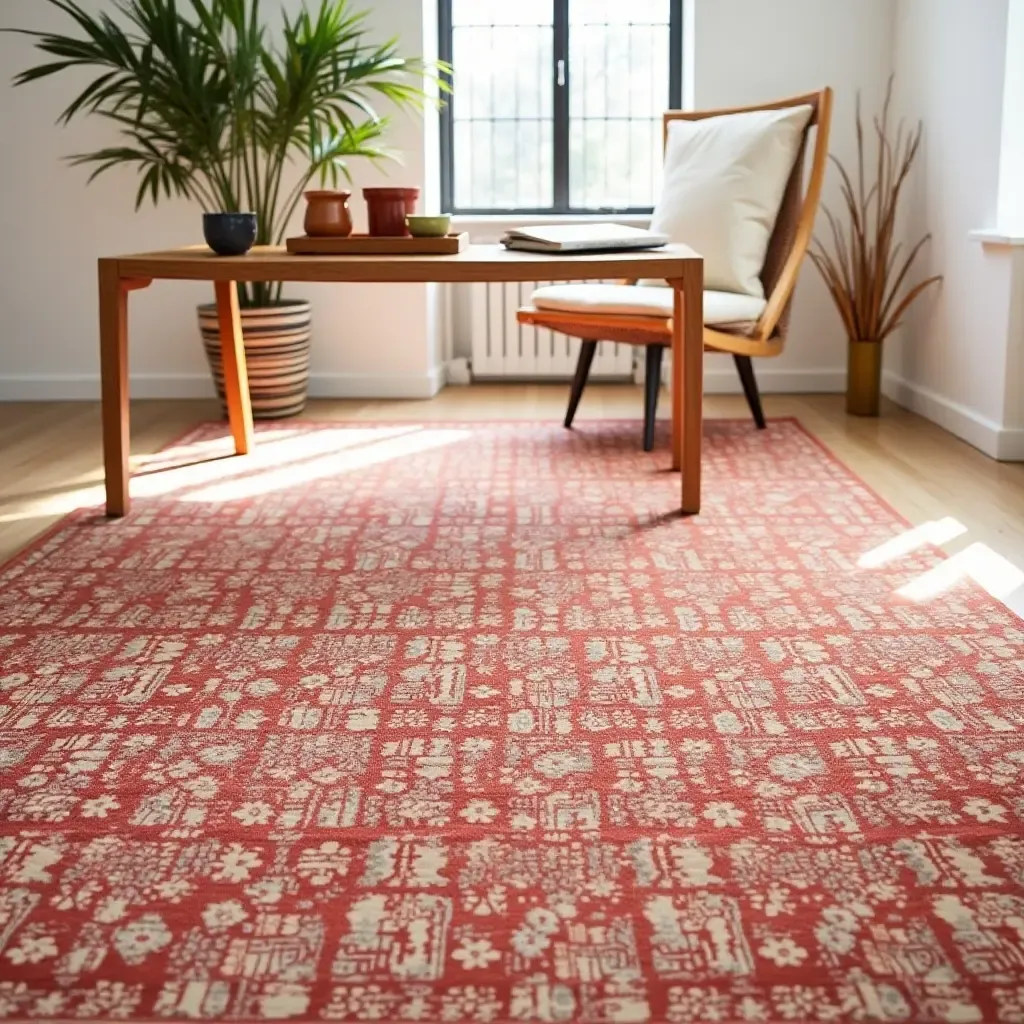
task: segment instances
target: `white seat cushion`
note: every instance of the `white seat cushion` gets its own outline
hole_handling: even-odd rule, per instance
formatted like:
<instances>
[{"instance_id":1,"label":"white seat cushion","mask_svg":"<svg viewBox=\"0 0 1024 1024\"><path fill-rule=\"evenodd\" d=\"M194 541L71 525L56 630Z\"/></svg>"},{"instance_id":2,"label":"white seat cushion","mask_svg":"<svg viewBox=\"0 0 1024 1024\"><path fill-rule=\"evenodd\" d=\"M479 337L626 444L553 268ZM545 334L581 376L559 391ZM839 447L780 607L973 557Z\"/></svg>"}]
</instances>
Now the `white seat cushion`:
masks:
<instances>
[{"instance_id":1,"label":"white seat cushion","mask_svg":"<svg viewBox=\"0 0 1024 1024\"><path fill-rule=\"evenodd\" d=\"M667 287L600 284L567 284L541 287L532 294L531 302L534 308L568 312L617 314L663 318L673 316L673 291ZM741 294L706 290L703 294L704 324L719 326L750 323L757 320L767 305L766 299Z\"/></svg>"},{"instance_id":2,"label":"white seat cushion","mask_svg":"<svg viewBox=\"0 0 1024 1024\"><path fill-rule=\"evenodd\" d=\"M694 249L704 257L704 283L708 289L763 297L762 273L769 242L812 108L804 104L796 107L721 115L692 121L680 120L669 122L663 189L653 213L650 228Z\"/></svg>"}]
</instances>

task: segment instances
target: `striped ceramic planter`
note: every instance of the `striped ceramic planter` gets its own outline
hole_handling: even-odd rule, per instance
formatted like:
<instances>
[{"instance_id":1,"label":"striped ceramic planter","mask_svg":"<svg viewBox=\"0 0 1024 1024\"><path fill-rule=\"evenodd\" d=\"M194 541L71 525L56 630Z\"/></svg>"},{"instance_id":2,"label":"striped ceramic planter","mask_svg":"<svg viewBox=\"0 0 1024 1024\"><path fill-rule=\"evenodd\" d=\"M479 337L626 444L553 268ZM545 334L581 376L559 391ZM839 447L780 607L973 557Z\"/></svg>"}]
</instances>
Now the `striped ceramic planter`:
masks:
<instances>
[{"instance_id":1,"label":"striped ceramic planter","mask_svg":"<svg viewBox=\"0 0 1024 1024\"><path fill-rule=\"evenodd\" d=\"M241 317L253 414L255 418L272 419L293 416L303 411L307 400L311 339L311 307L309 301L294 301L267 308L242 308ZM218 318L216 305L201 305L198 310L199 323L205 349L222 407L226 411Z\"/></svg>"}]
</instances>

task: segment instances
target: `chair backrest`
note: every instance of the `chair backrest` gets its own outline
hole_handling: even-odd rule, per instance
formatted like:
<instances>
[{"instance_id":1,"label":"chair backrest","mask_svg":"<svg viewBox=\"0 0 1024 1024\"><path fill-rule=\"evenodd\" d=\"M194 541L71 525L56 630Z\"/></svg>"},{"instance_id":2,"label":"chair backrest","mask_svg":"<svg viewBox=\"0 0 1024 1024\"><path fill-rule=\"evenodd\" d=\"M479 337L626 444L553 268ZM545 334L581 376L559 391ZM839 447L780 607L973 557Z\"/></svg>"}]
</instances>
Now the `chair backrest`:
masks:
<instances>
[{"instance_id":1,"label":"chair backrest","mask_svg":"<svg viewBox=\"0 0 1024 1024\"><path fill-rule=\"evenodd\" d=\"M753 106L706 111L667 111L664 116L664 136L667 144L669 125L673 120L698 120L710 117L808 105L813 112L804 133L799 152L785 190L778 216L771 236L761 277L768 303L750 335L765 342L776 336L784 337L790 317L792 298L800 268L810 243L827 165L833 92L827 87L818 92ZM808 141L812 128L817 128L808 187L803 189L803 174Z\"/></svg>"}]
</instances>

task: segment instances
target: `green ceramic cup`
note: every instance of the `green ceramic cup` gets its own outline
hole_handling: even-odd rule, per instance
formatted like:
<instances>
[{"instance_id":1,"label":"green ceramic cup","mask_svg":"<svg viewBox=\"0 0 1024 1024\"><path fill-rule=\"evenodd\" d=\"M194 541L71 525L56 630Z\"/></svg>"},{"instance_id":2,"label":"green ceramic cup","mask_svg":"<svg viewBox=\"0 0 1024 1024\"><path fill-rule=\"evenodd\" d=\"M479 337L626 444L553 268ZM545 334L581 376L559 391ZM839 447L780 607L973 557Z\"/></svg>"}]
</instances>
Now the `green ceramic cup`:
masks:
<instances>
[{"instance_id":1,"label":"green ceramic cup","mask_svg":"<svg viewBox=\"0 0 1024 1024\"><path fill-rule=\"evenodd\" d=\"M405 220L410 233L416 237L445 237L449 232L452 218L448 215L436 215L432 216L422 215L408 215Z\"/></svg>"}]
</instances>

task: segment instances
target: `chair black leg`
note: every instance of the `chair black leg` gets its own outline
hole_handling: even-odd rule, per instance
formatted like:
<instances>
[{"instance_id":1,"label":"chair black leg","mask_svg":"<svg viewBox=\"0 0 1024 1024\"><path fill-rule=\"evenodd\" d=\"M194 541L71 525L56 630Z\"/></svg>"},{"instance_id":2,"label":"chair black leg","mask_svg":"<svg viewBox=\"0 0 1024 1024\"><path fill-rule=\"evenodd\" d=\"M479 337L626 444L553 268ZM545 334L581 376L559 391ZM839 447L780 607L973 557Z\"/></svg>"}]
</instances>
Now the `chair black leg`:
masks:
<instances>
[{"instance_id":1,"label":"chair black leg","mask_svg":"<svg viewBox=\"0 0 1024 1024\"><path fill-rule=\"evenodd\" d=\"M571 428L573 420L589 376L592 363L596 353L598 342L584 340L581 344L577 365L571 388L569 404L564 422L565 428Z\"/></svg>"},{"instance_id":2,"label":"chair black leg","mask_svg":"<svg viewBox=\"0 0 1024 1024\"><path fill-rule=\"evenodd\" d=\"M657 406L661 382L662 359L664 351L663 345L649 344L646 348L645 398L643 448L645 452L653 451L654 445Z\"/></svg>"},{"instance_id":3,"label":"chair black leg","mask_svg":"<svg viewBox=\"0 0 1024 1024\"><path fill-rule=\"evenodd\" d=\"M758 387L753 368L751 356L734 355L734 360L750 410L758 429L765 429L766 423L760 399Z\"/></svg>"}]
</instances>

